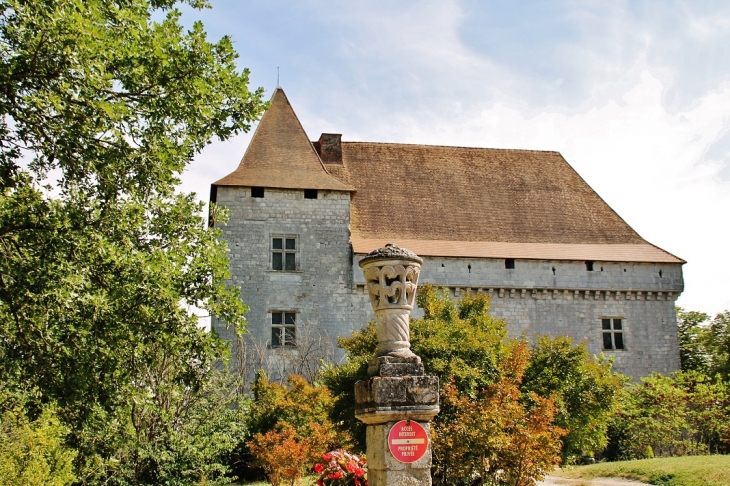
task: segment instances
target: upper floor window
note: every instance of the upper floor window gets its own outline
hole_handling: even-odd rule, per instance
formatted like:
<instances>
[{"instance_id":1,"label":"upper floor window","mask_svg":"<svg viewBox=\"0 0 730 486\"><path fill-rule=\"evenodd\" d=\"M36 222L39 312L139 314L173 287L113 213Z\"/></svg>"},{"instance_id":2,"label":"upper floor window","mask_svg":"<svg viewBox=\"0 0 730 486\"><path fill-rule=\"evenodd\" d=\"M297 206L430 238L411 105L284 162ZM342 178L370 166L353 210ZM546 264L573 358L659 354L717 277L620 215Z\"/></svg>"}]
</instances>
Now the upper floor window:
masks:
<instances>
[{"instance_id":1,"label":"upper floor window","mask_svg":"<svg viewBox=\"0 0 730 486\"><path fill-rule=\"evenodd\" d=\"M264 188L262 187L252 187L251 190L251 197L254 198L264 198Z\"/></svg>"},{"instance_id":2,"label":"upper floor window","mask_svg":"<svg viewBox=\"0 0 730 486\"><path fill-rule=\"evenodd\" d=\"M307 199L317 199L318 197L318 190L316 189L305 189L304 192L304 198Z\"/></svg>"},{"instance_id":3,"label":"upper floor window","mask_svg":"<svg viewBox=\"0 0 730 486\"><path fill-rule=\"evenodd\" d=\"M273 311L271 314L271 324L272 328L271 343L271 347L288 346L296 346L296 312L280 311Z\"/></svg>"},{"instance_id":4,"label":"upper floor window","mask_svg":"<svg viewBox=\"0 0 730 486\"><path fill-rule=\"evenodd\" d=\"M603 348L607 350L618 349L616 350L624 349L623 329L622 318L603 318L602 321L603 343Z\"/></svg>"},{"instance_id":5,"label":"upper floor window","mask_svg":"<svg viewBox=\"0 0 730 486\"><path fill-rule=\"evenodd\" d=\"M272 270L281 271L294 271L298 269L298 237L295 235L275 235L271 237L271 266Z\"/></svg>"},{"instance_id":6,"label":"upper floor window","mask_svg":"<svg viewBox=\"0 0 730 486\"><path fill-rule=\"evenodd\" d=\"M505 268L508 269L515 269L515 259L511 258L507 258L506 260L505 258Z\"/></svg>"},{"instance_id":7,"label":"upper floor window","mask_svg":"<svg viewBox=\"0 0 730 486\"><path fill-rule=\"evenodd\" d=\"M592 261L585 261L586 270L590 272L594 271L594 262Z\"/></svg>"}]
</instances>

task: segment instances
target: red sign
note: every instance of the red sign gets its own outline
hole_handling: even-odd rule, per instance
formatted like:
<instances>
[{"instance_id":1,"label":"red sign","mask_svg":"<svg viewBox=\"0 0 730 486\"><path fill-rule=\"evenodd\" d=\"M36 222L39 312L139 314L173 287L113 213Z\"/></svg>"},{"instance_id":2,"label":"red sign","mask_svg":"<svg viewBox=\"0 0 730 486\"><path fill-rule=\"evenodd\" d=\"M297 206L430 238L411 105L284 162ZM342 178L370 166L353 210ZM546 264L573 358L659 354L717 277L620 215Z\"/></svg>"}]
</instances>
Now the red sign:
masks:
<instances>
[{"instance_id":1,"label":"red sign","mask_svg":"<svg viewBox=\"0 0 730 486\"><path fill-rule=\"evenodd\" d=\"M404 420L396 423L390 430L388 437L388 443L390 451L396 460L405 463L411 463L416 461L423 457L428 450L429 440L426 430L417 422L410 420Z\"/></svg>"}]
</instances>

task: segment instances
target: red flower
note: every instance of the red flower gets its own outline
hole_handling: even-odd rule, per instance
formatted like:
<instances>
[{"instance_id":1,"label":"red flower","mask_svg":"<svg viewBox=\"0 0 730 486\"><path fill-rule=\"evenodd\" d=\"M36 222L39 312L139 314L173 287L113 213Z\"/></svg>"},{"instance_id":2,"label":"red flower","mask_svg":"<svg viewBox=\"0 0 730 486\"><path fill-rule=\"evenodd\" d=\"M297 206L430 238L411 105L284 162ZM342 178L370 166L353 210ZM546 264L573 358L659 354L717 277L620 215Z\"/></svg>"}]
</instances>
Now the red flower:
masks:
<instances>
[{"instance_id":1,"label":"red flower","mask_svg":"<svg viewBox=\"0 0 730 486\"><path fill-rule=\"evenodd\" d=\"M317 485L320 486L324 486L324 484L322 480L320 479L319 478L316 482Z\"/></svg>"},{"instance_id":2,"label":"red flower","mask_svg":"<svg viewBox=\"0 0 730 486\"><path fill-rule=\"evenodd\" d=\"M326 462L327 462L331 461L332 457L333 456L329 453L326 453L322 455L323 460Z\"/></svg>"},{"instance_id":3,"label":"red flower","mask_svg":"<svg viewBox=\"0 0 730 486\"><path fill-rule=\"evenodd\" d=\"M365 474L365 470L362 468L359 467L354 470L354 472L356 477L361 477Z\"/></svg>"},{"instance_id":4,"label":"red flower","mask_svg":"<svg viewBox=\"0 0 730 486\"><path fill-rule=\"evenodd\" d=\"M329 478L334 480L342 478L344 475L343 471L340 470L333 473L330 473L328 476Z\"/></svg>"},{"instance_id":5,"label":"red flower","mask_svg":"<svg viewBox=\"0 0 730 486\"><path fill-rule=\"evenodd\" d=\"M354 480L354 485L356 486L360 486L361 483L360 482L356 477Z\"/></svg>"},{"instance_id":6,"label":"red flower","mask_svg":"<svg viewBox=\"0 0 730 486\"><path fill-rule=\"evenodd\" d=\"M317 474L321 474L322 472L325 468L323 464L319 463L318 463L314 465L314 470Z\"/></svg>"},{"instance_id":7,"label":"red flower","mask_svg":"<svg viewBox=\"0 0 730 486\"><path fill-rule=\"evenodd\" d=\"M355 463L353 462L349 462L346 464L346 468L349 473L354 473L357 467Z\"/></svg>"}]
</instances>

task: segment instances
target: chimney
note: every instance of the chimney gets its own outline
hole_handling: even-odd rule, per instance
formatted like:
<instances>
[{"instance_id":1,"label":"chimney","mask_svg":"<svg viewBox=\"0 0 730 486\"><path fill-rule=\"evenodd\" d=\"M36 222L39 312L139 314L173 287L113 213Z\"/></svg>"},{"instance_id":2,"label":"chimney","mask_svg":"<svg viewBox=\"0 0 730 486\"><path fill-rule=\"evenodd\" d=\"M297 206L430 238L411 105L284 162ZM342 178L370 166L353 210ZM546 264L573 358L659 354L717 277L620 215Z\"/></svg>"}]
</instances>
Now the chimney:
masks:
<instances>
[{"instance_id":1,"label":"chimney","mask_svg":"<svg viewBox=\"0 0 730 486\"><path fill-rule=\"evenodd\" d=\"M318 141L314 144L323 163L328 164L343 164L342 157L341 134L332 134L322 133Z\"/></svg>"}]
</instances>

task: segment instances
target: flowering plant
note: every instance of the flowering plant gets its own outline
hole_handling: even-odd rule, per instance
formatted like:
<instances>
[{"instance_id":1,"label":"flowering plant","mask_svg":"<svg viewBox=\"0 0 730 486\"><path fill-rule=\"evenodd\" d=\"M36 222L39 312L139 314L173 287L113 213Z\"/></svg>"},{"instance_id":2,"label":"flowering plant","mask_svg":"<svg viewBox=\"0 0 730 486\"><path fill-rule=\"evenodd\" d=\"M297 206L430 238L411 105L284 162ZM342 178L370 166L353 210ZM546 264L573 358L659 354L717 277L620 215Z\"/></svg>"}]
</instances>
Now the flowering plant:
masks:
<instances>
[{"instance_id":1,"label":"flowering plant","mask_svg":"<svg viewBox=\"0 0 730 486\"><path fill-rule=\"evenodd\" d=\"M322 461L314 465L314 470L319 476L316 482L317 486L368 486L367 473L367 462L364 456L359 456L349 453L341 448L322 455Z\"/></svg>"}]
</instances>

